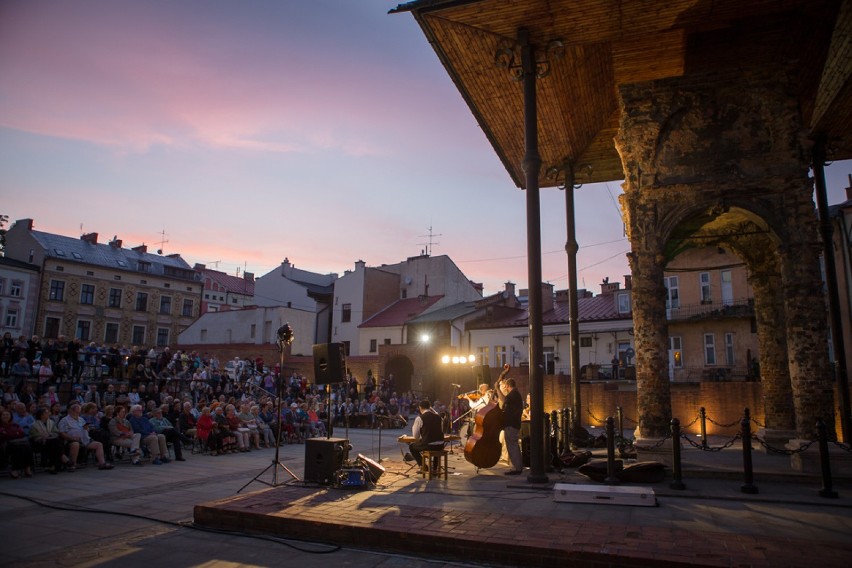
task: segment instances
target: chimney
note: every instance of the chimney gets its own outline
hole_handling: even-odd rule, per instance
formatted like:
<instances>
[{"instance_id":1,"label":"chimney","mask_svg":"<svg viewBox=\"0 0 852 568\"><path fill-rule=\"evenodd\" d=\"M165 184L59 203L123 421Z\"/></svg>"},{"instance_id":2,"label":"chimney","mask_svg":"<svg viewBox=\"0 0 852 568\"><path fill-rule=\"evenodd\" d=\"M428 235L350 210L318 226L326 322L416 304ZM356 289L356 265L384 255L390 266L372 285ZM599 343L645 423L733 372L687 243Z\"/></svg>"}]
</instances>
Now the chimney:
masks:
<instances>
[{"instance_id":1,"label":"chimney","mask_svg":"<svg viewBox=\"0 0 852 568\"><path fill-rule=\"evenodd\" d=\"M365 268L366 264L364 260L359 260L355 262L355 271L361 270Z\"/></svg>"},{"instance_id":2,"label":"chimney","mask_svg":"<svg viewBox=\"0 0 852 568\"><path fill-rule=\"evenodd\" d=\"M247 281L249 282L253 282L254 280L254 273L248 272L244 272L243 274L243 278Z\"/></svg>"},{"instance_id":3,"label":"chimney","mask_svg":"<svg viewBox=\"0 0 852 568\"><path fill-rule=\"evenodd\" d=\"M122 240L117 238L117 236L114 236L112 240L109 243L110 246L114 248L119 249L122 247L123 242Z\"/></svg>"},{"instance_id":4,"label":"chimney","mask_svg":"<svg viewBox=\"0 0 852 568\"><path fill-rule=\"evenodd\" d=\"M624 275L625 289L626 290L632 290L632 275L628 274L629 275Z\"/></svg>"},{"instance_id":5,"label":"chimney","mask_svg":"<svg viewBox=\"0 0 852 568\"><path fill-rule=\"evenodd\" d=\"M167 258L176 259L180 259L180 254L178 253L173 253L165 256L167 256Z\"/></svg>"},{"instance_id":6,"label":"chimney","mask_svg":"<svg viewBox=\"0 0 852 568\"><path fill-rule=\"evenodd\" d=\"M85 242L96 245L98 242L98 233L88 233L83 235L79 238Z\"/></svg>"},{"instance_id":7,"label":"chimney","mask_svg":"<svg viewBox=\"0 0 852 568\"><path fill-rule=\"evenodd\" d=\"M509 297L515 296L515 283L510 281L507 281L504 285L504 292L505 292L504 296L508 298Z\"/></svg>"},{"instance_id":8,"label":"chimney","mask_svg":"<svg viewBox=\"0 0 852 568\"><path fill-rule=\"evenodd\" d=\"M141 254L147 253L147 246L143 244L132 248L131 250L138 253L143 253Z\"/></svg>"},{"instance_id":9,"label":"chimney","mask_svg":"<svg viewBox=\"0 0 852 568\"><path fill-rule=\"evenodd\" d=\"M554 309L554 286L549 283L543 282L541 287L542 299L542 313L545 313Z\"/></svg>"},{"instance_id":10,"label":"chimney","mask_svg":"<svg viewBox=\"0 0 852 568\"><path fill-rule=\"evenodd\" d=\"M601 287L601 294L611 294L620 289L620 282L609 282L608 277L603 280Z\"/></svg>"},{"instance_id":11,"label":"chimney","mask_svg":"<svg viewBox=\"0 0 852 568\"><path fill-rule=\"evenodd\" d=\"M23 227L25 227L28 232L33 230L33 219L29 218L25 218L25 219L16 220L15 225L19 225Z\"/></svg>"},{"instance_id":12,"label":"chimney","mask_svg":"<svg viewBox=\"0 0 852 568\"><path fill-rule=\"evenodd\" d=\"M206 270L206 265L204 264L199 263L195 263L193 269L197 271L201 271Z\"/></svg>"}]
</instances>

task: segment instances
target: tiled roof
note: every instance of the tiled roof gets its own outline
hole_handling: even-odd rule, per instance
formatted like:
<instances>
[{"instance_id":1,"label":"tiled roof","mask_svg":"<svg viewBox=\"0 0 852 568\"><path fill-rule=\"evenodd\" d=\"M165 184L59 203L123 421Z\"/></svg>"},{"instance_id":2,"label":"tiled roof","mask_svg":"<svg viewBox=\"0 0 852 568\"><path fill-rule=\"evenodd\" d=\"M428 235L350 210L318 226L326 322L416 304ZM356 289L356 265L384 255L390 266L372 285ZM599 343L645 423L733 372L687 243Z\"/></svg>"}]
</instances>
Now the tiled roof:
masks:
<instances>
[{"instance_id":1,"label":"tiled roof","mask_svg":"<svg viewBox=\"0 0 852 568\"><path fill-rule=\"evenodd\" d=\"M210 278L211 282L218 284L222 288L231 292L250 296L254 296L255 290L255 284L253 279L248 279L226 274L226 273L214 270L206 269L201 272L204 276Z\"/></svg>"},{"instance_id":2,"label":"tiled roof","mask_svg":"<svg viewBox=\"0 0 852 568\"><path fill-rule=\"evenodd\" d=\"M603 321L632 319L632 313L618 313L617 294L603 294L593 297L583 297L578 299L578 322ZM471 323L468 327L477 328L526 327L528 323L528 308L525 308L521 314L516 316L509 315L501 319ZM543 314L543 325L565 324L569 323L569 306L567 301L554 302L554 308Z\"/></svg>"},{"instance_id":3,"label":"tiled roof","mask_svg":"<svg viewBox=\"0 0 852 568\"><path fill-rule=\"evenodd\" d=\"M403 299L399 300L373 316L358 326L359 328L378 327L390 327L403 325L418 316L441 299L443 295L437 296L423 297Z\"/></svg>"},{"instance_id":4,"label":"tiled roof","mask_svg":"<svg viewBox=\"0 0 852 568\"><path fill-rule=\"evenodd\" d=\"M179 255L167 256L145 253L133 250L100 243L94 244L81 239L32 230L31 234L43 247L47 256L53 258L58 258L111 268L138 271L140 262L149 263L150 267L149 274L164 276L164 267L186 271L190 275L193 269Z\"/></svg>"},{"instance_id":5,"label":"tiled roof","mask_svg":"<svg viewBox=\"0 0 852 568\"><path fill-rule=\"evenodd\" d=\"M418 323L437 322L450 321L477 311L476 302L461 302L459 303L429 312L409 320L408 323Z\"/></svg>"}]
</instances>

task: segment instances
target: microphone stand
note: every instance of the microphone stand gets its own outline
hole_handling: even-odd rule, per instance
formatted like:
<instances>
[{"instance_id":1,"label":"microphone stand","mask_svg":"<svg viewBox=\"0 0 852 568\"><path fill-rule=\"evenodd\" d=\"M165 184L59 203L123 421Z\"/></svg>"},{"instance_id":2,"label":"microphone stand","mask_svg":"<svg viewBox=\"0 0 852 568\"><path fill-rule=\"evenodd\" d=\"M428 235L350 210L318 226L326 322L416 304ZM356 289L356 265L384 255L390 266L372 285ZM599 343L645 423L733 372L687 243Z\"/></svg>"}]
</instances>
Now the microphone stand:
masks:
<instances>
[{"instance_id":1,"label":"microphone stand","mask_svg":"<svg viewBox=\"0 0 852 568\"><path fill-rule=\"evenodd\" d=\"M271 464L249 481L236 492L239 493L254 481L262 483L271 487L276 487L279 485L278 478L278 468L282 469L291 477L293 481L302 481L294 473L281 462L279 457L282 427L282 417L281 413L283 372L285 356L285 350L289 354L292 337L289 341L282 338L281 330L283 326L279 331L280 365L278 379L276 382L275 408L278 424L274 457ZM272 483L260 479L271 467L272 471ZM280 484L289 483L289 480Z\"/></svg>"}]
</instances>

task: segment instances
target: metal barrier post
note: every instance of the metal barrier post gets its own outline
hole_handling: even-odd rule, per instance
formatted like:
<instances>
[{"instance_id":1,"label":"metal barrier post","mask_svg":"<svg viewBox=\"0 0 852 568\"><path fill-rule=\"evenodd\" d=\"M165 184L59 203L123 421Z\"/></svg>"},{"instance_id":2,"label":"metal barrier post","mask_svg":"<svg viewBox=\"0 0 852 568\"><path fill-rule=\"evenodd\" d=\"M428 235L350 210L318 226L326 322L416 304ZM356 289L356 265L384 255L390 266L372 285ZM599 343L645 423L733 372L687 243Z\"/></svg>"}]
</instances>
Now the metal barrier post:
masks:
<instances>
[{"instance_id":1,"label":"metal barrier post","mask_svg":"<svg viewBox=\"0 0 852 568\"><path fill-rule=\"evenodd\" d=\"M753 483L753 473L751 436L750 419L750 412L747 407L744 412L744 416L741 422L741 433L743 454L744 476L744 483L741 487L741 492L748 494L758 494L758 489Z\"/></svg>"},{"instance_id":2,"label":"metal barrier post","mask_svg":"<svg viewBox=\"0 0 852 568\"><path fill-rule=\"evenodd\" d=\"M615 456L614 433L614 420L611 416L606 419L606 424L605 428L606 432L607 454L607 476L604 481L609 485L619 484L619 481L615 475Z\"/></svg>"},{"instance_id":3,"label":"metal barrier post","mask_svg":"<svg viewBox=\"0 0 852 568\"><path fill-rule=\"evenodd\" d=\"M700 431L702 440L701 445L702 445L702 449L706 450L708 447L706 428L706 411L705 407L700 407L699 413L700 417Z\"/></svg>"},{"instance_id":4,"label":"metal barrier post","mask_svg":"<svg viewBox=\"0 0 852 568\"><path fill-rule=\"evenodd\" d=\"M669 486L671 489L682 490L686 488L685 484L682 481L681 452L680 440L681 432L679 419L673 417L671 424L673 465L673 479Z\"/></svg>"},{"instance_id":5,"label":"metal barrier post","mask_svg":"<svg viewBox=\"0 0 852 568\"><path fill-rule=\"evenodd\" d=\"M816 425L818 436L821 469L822 471L822 487L818 494L822 497L829 498L838 498L838 493L832 489L832 480L829 455L828 454L828 441L826 427L822 419L818 419Z\"/></svg>"},{"instance_id":6,"label":"metal barrier post","mask_svg":"<svg viewBox=\"0 0 852 568\"><path fill-rule=\"evenodd\" d=\"M562 439L560 451L560 455L564 454L570 451L570 444L569 431L570 423L568 419L568 410L565 408L561 409Z\"/></svg>"},{"instance_id":7,"label":"metal barrier post","mask_svg":"<svg viewBox=\"0 0 852 568\"><path fill-rule=\"evenodd\" d=\"M573 440L573 427L574 421L573 412L573 408L570 407L566 408L568 420L568 428L566 428L566 435L568 436L567 440ZM570 448L571 444L569 443L568 447Z\"/></svg>"},{"instance_id":8,"label":"metal barrier post","mask_svg":"<svg viewBox=\"0 0 852 568\"><path fill-rule=\"evenodd\" d=\"M619 441L618 446L619 454L622 458L624 455L624 449L625 445L624 440L623 417L623 410L621 406L617 406L616 410L617 422Z\"/></svg>"}]
</instances>

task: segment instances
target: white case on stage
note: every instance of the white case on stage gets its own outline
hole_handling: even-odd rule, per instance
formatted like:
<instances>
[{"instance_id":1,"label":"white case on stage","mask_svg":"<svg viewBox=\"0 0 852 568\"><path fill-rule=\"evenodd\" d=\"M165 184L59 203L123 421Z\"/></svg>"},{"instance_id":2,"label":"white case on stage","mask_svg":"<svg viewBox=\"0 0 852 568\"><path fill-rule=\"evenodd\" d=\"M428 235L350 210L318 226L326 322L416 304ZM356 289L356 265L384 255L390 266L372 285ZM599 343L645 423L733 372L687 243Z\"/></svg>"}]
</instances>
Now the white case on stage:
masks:
<instances>
[{"instance_id":1,"label":"white case on stage","mask_svg":"<svg viewBox=\"0 0 852 568\"><path fill-rule=\"evenodd\" d=\"M598 485L554 484L554 501L559 502L604 504L613 505L649 506L657 506L655 494L652 488L646 487L614 486Z\"/></svg>"}]
</instances>

